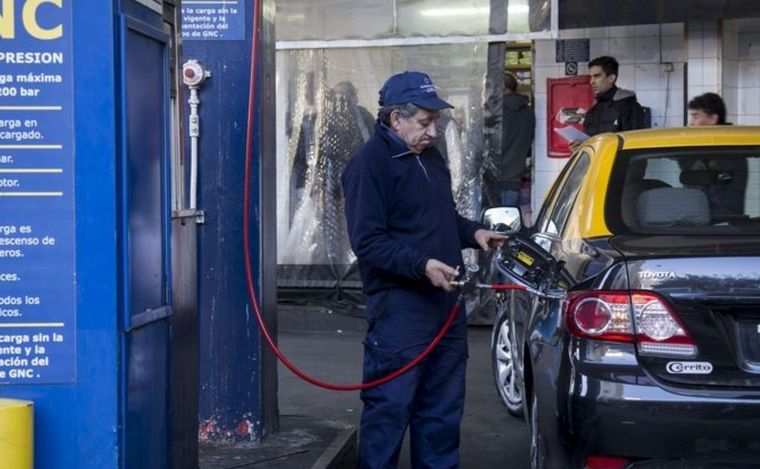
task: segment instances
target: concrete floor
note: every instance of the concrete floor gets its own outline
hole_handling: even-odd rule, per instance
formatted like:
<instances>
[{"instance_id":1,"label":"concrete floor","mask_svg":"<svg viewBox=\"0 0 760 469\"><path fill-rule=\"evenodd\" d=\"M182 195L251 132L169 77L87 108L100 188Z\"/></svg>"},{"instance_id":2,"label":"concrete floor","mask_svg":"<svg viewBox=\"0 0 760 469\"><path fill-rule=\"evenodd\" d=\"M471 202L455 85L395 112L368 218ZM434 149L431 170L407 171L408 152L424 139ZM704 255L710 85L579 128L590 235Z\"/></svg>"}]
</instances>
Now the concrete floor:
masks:
<instances>
[{"instance_id":1,"label":"concrete floor","mask_svg":"<svg viewBox=\"0 0 760 469\"><path fill-rule=\"evenodd\" d=\"M240 442L233 445L221 443L201 443L199 450L199 469L302 469L316 466L324 469L325 465L320 466L316 463L324 457L336 454L328 449L336 442L342 443L349 439L341 437L346 434L348 425L306 416L281 416L279 431L258 442ZM353 435L352 428L348 434Z\"/></svg>"},{"instance_id":2,"label":"concrete floor","mask_svg":"<svg viewBox=\"0 0 760 469\"><path fill-rule=\"evenodd\" d=\"M529 452L527 428L524 422L509 416L498 400L491 375L490 346L490 327L471 326L469 332L470 357L468 367L467 397L462 430L461 453L461 467L466 468L494 468L507 466L513 469L529 468ZM359 315L350 316L322 309L287 305L280 307L279 343L286 355L300 368L322 380L344 384L356 383L361 377L362 341L365 320ZM334 392L318 388L303 382L280 364L279 375L279 405L281 415L317 418L341 424L357 425L362 406L357 392ZM399 468L410 468L407 445L402 451Z\"/></svg>"}]
</instances>

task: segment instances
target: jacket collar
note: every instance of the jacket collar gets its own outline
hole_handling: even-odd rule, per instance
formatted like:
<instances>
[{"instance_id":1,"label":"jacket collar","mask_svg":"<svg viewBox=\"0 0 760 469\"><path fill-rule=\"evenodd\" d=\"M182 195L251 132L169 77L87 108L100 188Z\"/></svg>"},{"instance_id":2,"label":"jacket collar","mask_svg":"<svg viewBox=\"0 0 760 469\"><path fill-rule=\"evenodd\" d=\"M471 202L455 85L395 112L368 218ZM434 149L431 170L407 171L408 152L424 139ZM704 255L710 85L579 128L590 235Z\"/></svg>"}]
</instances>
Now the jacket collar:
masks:
<instances>
[{"instance_id":1,"label":"jacket collar","mask_svg":"<svg viewBox=\"0 0 760 469\"><path fill-rule=\"evenodd\" d=\"M415 154L411 151L403 140L391 130L388 126L381 122L376 122L375 132L389 145L391 152L391 158L398 158Z\"/></svg>"},{"instance_id":2,"label":"jacket collar","mask_svg":"<svg viewBox=\"0 0 760 469\"><path fill-rule=\"evenodd\" d=\"M597 97L597 101L602 101L604 102L608 101L612 101L618 89L616 85L613 85L609 90L602 94L598 96Z\"/></svg>"}]
</instances>

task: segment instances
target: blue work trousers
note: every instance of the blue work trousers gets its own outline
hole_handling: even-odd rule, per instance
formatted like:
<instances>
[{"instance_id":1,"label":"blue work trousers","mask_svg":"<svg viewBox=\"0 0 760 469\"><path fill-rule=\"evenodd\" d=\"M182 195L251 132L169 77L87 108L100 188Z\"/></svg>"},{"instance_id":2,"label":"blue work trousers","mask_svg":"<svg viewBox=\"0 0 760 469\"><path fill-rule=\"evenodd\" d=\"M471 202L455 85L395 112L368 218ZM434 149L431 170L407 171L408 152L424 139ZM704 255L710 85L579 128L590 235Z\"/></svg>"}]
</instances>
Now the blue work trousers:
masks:
<instances>
[{"instance_id":1,"label":"blue work trousers","mask_svg":"<svg viewBox=\"0 0 760 469\"><path fill-rule=\"evenodd\" d=\"M413 468L431 468L442 469L459 467L459 441L465 394L465 376L467 356L467 326L464 311L460 311L459 316L445 337L426 359L407 373L389 382L361 393L361 398L364 404L359 433L359 464L362 469L396 468L407 427L410 432L411 464ZM432 302L423 295L392 290L369 296L367 307L369 326L365 339L364 364L364 383L374 380L400 368L415 358L435 337L448 316L453 303L451 295L440 295Z\"/></svg>"}]
</instances>

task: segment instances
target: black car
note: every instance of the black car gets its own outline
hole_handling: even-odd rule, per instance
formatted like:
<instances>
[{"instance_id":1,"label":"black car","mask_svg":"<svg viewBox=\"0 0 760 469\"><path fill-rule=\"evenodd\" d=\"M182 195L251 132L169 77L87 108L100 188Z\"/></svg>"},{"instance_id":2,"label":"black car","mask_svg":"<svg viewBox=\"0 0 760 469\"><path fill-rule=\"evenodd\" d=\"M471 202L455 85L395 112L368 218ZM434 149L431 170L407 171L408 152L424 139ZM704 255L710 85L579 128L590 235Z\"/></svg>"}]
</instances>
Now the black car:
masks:
<instances>
[{"instance_id":1,"label":"black car","mask_svg":"<svg viewBox=\"0 0 760 469\"><path fill-rule=\"evenodd\" d=\"M511 413L525 415L530 432L532 467L541 468L716 467L760 467L760 129L749 127L717 127L696 129L652 130L600 135L589 140L572 156L547 196L533 228L521 230L510 239L495 262L505 277L530 287L530 291L513 293L502 298L494 327L493 344L494 373L501 398ZM484 220L493 225L514 223L515 208L487 209Z\"/></svg>"}]
</instances>

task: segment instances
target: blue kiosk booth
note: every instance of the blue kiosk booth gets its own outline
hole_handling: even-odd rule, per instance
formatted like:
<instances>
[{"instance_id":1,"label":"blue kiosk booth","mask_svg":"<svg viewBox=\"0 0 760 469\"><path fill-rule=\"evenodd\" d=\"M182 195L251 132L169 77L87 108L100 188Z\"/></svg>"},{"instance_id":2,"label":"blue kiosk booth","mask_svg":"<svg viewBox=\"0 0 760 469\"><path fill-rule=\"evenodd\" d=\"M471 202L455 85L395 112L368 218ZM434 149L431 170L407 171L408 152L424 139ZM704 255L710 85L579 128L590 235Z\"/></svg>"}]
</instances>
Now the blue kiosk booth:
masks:
<instances>
[{"instance_id":1,"label":"blue kiosk booth","mask_svg":"<svg viewBox=\"0 0 760 469\"><path fill-rule=\"evenodd\" d=\"M244 155L254 15L260 14L262 52L254 68L259 77L256 95L263 95L274 79L260 69L273 66L272 21L254 0L206 1L149 0L0 0L0 398L32 401L34 412L33 468L44 469L197 467L199 422L215 425L209 439L259 438L277 428L276 368L272 358L261 350L256 323L248 315L241 236ZM274 163L262 157L269 145L261 116L273 110L271 98L256 100L251 193L256 207L250 215L254 275L266 309L273 310L274 260L258 253L274 250L274 202L263 202ZM185 105L188 90L182 86L180 64L187 58L199 59L213 76L199 94L208 115L201 121L197 169L197 207L188 208L190 170ZM207 32L224 22L218 34L181 33L182 17L195 23L199 8L205 12ZM0 468L9 467L10 453L0 455Z\"/></svg>"}]
</instances>

